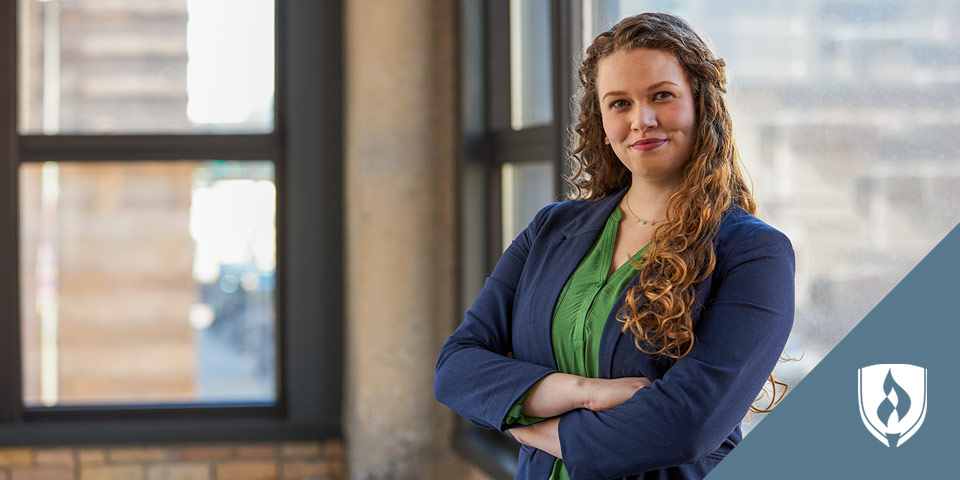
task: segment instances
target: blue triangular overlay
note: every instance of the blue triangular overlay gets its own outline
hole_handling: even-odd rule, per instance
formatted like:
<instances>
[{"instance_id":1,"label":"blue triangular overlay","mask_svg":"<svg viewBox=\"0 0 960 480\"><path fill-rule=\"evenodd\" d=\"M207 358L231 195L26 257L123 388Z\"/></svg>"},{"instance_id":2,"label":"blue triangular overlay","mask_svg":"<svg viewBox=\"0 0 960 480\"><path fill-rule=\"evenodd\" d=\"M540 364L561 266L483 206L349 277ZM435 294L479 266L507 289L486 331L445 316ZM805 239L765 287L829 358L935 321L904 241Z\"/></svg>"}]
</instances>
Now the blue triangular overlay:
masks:
<instances>
[{"instance_id":1,"label":"blue triangular overlay","mask_svg":"<svg viewBox=\"0 0 960 480\"><path fill-rule=\"evenodd\" d=\"M878 479L933 478L960 478L960 367L960 356L957 352L960 341L960 227L955 227L796 387L708 476L706 480L851 478ZM909 440L895 448L886 446L872 436L861 419L858 401L858 369L875 364L909 364L927 368L927 412L921 427Z\"/></svg>"}]
</instances>

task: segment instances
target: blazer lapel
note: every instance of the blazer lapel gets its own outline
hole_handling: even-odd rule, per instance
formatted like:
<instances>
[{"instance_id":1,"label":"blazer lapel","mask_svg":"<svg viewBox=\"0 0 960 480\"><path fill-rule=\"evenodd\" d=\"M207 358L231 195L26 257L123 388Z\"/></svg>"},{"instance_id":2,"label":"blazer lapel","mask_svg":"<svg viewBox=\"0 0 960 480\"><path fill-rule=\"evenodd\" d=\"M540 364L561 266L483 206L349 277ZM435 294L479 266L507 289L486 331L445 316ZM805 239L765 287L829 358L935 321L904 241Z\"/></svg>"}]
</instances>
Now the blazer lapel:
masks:
<instances>
[{"instance_id":1,"label":"blazer lapel","mask_svg":"<svg viewBox=\"0 0 960 480\"><path fill-rule=\"evenodd\" d=\"M553 350L551 330L553 313L558 299L563 287L595 241L611 213L627 190L626 186L616 193L588 205L583 212L567 224L556 239L547 246L546 258L550 259L541 269L537 277L538 294L532 296L530 309L534 331L532 338L549 340L536 342L537 357L542 361L556 369L556 358Z\"/></svg>"},{"instance_id":2,"label":"blazer lapel","mask_svg":"<svg viewBox=\"0 0 960 480\"><path fill-rule=\"evenodd\" d=\"M626 293L638 283L639 276L635 276L629 283L621 293L614 307L609 314L604 326L601 336L599 351L598 373L601 378L612 378L613 359L615 355L617 346L623 333L623 324L616 319L616 314L625 303ZM645 297L641 297L639 303L641 304L645 303Z\"/></svg>"},{"instance_id":3,"label":"blazer lapel","mask_svg":"<svg viewBox=\"0 0 960 480\"><path fill-rule=\"evenodd\" d=\"M616 314L625 303L626 293L638 283L639 276L635 276L620 295L605 323L600 342L598 372L601 378L612 378L613 372L613 360L616 355L616 349L623 334L623 324L616 319ZM696 293L691 310L691 314L695 326L705 306L704 299L708 298L712 287L713 273L696 286ZM638 304L642 305L646 304L647 297L643 295L638 298ZM714 240L714 248L717 248L717 240ZM630 348L636 348L631 341Z\"/></svg>"}]
</instances>

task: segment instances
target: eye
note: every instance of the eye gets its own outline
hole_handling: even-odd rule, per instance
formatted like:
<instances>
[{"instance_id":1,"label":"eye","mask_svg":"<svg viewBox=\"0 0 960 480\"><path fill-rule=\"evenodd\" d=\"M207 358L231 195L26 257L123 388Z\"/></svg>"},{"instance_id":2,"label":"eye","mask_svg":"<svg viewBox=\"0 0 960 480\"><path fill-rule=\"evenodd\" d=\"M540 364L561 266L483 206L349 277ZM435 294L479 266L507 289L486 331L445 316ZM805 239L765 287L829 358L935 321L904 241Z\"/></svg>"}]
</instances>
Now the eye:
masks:
<instances>
[{"instance_id":1,"label":"eye","mask_svg":"<svg viewBox=\"0 0 960 480\"><path fill-rule=\"evenodd\" d=\"M625 100L621 99L613 101L610 105L610 109L617 109L622 108L628 106L628 102Z\"/></svg>"},{"instance_id":2,"label":"eye","mask_svg":"<svg viewBox=\"0 0 960 480\"><path fill-rule=\"evenodd\" d=\"M661 91L654 94L653 97L654 100L663 100L671 98L674 96L671 92L667 91Z\"/></svg>"}]
</instances>

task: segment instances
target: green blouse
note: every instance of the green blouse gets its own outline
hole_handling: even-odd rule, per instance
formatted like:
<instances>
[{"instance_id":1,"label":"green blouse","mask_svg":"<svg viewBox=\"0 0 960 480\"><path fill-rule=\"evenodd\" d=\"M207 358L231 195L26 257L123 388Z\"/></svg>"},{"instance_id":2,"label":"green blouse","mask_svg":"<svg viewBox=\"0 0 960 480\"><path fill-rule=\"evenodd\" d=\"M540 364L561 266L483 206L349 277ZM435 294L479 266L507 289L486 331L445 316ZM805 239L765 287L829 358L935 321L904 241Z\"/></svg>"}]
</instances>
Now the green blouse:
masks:
<instances>
[{"instance_id":1,"label":"green blouse","mask_svg":"<svg viewBox=\"0 0 960 480\"><path fill-rule=\"evenodd\" d=\"M551 329L551 339L558 370L563 373L592 378L598 378L600 338L606 322L620 295L637 273L629 261L623 263L612 275L606 277L611 264L619 225L622 218L620 208L616 207L608 219L601 234L564 286L555 307ZM528 425L545 419L521 415L522 404L529 394L529 390L518 399L505 418L505 424ZM560 459L555 464L549 480L568 480L569 476ZM645 246L632 257L638 262L649 246Z\"/></svg>"}]
</instances>

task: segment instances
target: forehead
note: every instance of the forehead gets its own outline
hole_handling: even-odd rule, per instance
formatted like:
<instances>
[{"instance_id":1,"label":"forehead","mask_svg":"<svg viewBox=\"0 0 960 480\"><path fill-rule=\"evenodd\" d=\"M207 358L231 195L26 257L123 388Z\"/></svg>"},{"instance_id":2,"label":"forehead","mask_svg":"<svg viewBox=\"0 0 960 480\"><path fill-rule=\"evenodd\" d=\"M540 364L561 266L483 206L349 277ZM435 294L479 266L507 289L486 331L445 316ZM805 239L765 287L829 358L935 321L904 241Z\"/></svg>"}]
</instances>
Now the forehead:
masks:
<instances>
[{"instance_id":1,"label":"forehead","mask_svg":"<svg viewBox=\"0 0 960 480\"><path fill-rule=\"evenodd\" d=\"M664 81L669 81L681 86L687 86L687 81L685 73L676 57L670 52L640 48L625 50L618 50L601 59L598 64L597 77L597 88L600 96L606 91L639 89L644 90L649 86Z\"/></svg>"}]
</instances>

